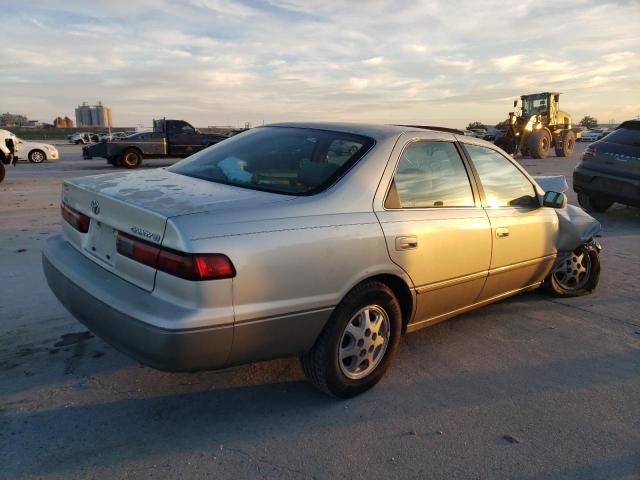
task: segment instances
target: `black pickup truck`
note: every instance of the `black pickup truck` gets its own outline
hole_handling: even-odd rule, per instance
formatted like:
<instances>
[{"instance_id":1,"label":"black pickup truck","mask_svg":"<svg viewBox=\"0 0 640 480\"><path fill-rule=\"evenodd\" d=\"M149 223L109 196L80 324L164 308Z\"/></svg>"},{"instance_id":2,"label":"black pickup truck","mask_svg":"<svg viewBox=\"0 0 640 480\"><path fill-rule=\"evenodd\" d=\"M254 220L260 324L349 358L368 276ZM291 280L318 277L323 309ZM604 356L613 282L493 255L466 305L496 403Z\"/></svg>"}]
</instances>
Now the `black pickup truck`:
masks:
<instances>
[{"instance_id":1,"label":"black pickup truck","mask_svg":"<svg viewBox=\"0 0 640 480\"><path fill-rule=\"evenodd\" d=\"M118 139L110 140L104 140L99 143L83 147L83 159L91 159L96 157L106 158L109 163L116 167L121 166L131 169L137 168L142 164L143 158L151 158L186 157L207 147L228 138L226 135L202 133L185 121L161 119L153 121L154 125L152 132L142 132Z\"/></svg>"}]
</instances>

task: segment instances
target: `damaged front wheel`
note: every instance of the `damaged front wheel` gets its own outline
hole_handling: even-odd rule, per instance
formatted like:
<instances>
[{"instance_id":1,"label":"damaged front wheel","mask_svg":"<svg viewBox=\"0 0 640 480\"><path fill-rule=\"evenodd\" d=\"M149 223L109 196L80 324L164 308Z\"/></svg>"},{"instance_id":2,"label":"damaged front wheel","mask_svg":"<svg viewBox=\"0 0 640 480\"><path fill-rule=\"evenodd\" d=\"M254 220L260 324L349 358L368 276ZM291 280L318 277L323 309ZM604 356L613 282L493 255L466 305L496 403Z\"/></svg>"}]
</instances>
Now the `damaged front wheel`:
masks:
<instances>
[{"instance_id":1,"label":"damaged front wheel","mask_svg":"<svg viewBox=\"0 0 640 480\"><path fill-rule=\"evenodd\" d=\"M544 288L550 293L556 296L563 297L573 297L583 295L588 293L595 289L598 283L600 271L599 248L593 243L589 242L581 246L562 259L554 268L554 269L544 281Z\"/></svg>"}]
</instances>

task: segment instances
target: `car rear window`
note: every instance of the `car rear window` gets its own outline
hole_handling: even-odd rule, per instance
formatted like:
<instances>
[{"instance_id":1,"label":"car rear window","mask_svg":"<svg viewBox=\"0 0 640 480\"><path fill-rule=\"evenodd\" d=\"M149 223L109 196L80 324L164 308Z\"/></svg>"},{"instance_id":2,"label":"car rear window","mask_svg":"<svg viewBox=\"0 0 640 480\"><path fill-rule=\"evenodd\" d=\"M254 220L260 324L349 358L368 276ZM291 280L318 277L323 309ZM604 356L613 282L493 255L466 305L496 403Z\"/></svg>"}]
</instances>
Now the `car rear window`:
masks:
<instances>
[{"instance_id":1,"label":"car rear window","mask_svg":"<svg viewBox=\"0 0 640 480\"><path fill-rule=\"evenodd\" d=\"M607 135L603 140L607 142L630 146L640 146L640 129L632 128L618 128L612 132Z\"/></svg>"},{"instance_id":2,"label":"car rear window","mask_svg":"<svg viewBox=\"0 0 640 480\"><path fill-rule=\"evenodd\" d=\"M172 172L210 181L247 188L291 195L310 195L326 189L345 173L353 164L367 152L374 142L371 138L345 133L311 129L288 127L260 127L230 138L197 153L169 168Z\"/></svg>"}]
</instances>

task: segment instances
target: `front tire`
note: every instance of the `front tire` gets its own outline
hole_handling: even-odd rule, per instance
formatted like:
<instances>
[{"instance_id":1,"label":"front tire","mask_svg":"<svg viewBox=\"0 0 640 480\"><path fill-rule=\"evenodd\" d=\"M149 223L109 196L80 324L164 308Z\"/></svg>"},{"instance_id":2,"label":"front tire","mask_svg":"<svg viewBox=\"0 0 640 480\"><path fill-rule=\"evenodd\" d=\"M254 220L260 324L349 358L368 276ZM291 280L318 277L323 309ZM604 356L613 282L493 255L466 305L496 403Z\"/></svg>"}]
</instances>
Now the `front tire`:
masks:
<instances>
[{"instance_id":1,"label":"front tire","mask_svg":"<svg viewBox=\"0 0 640 480\"><path fill-rule=\"evenodd\" d=\"M354 288L335 309L330 319L311 350L301 356L302 367L306 377L316 388L328 394L341 398L349 398L364 392L377 384L386 371L399 344L402 325L402 315L399 303L389 287L377 281L367 281Z\"/></svg>"},{"instance_id":2,"label":"front tire","mask_svg":"<svg viewBox=\"0 0 640 480\"><path fill-rule=\"evenodd\" d=\"M589 195L585 193L580 192L578 195L578 202L583 209L588 212L604 212L613 205L614 201L608 198L603 196L599 196Z\"/></svg>"},{"instance_id":3,"label":"front tire","mask_svg":"<svg viewBox=\"0 0 640 480\"><path fill-rule=\"evenodd\" d=\"M33 150L31 150L28 155L28 160L32 163L41 163L47 160L46 154L41 150L37 149Z\"/></svg>"},{"instance_id":4,"label":"front tire","mask_svg":"<svg viewBox=\"0 0 640 480\"><path fill-rule=\"evenodd\" d=\"M125 168L130 169L134 169L139 168L142 163L143 159L141 153L137 150L132 148L128 148L123 154L120 162Z\"/></svg>"},{"instance_id":5,"label":"front tire","mask_svg":"<svg viewBox=\"0 0 640 480\"><path fill-rule=\"evenodd\" d=\"M512 156L514 154L516 149L515 146L515 141L514 141L506 136L498 137L494 142L494 144Z\"/></svg>"},{"instance_id":6,"label":"front tire","mask_svg":"<svg viewBox=\"0 0 640 480\"><path fill-rule=\"evenodd\" d=\"M595 289L599 281L600 267L599 252L597 247L592 243L587 243L574 250L568 257L558 264L545 280L543 286L550 294L560 297L574 297L584 295Z\"/></svg>"},{"instance_id":7,"label":"front tire","mask_svg":"<svg viewBox=\"0 0 640 480\"><path fill-rule=\"evenodd\" d=\"M527 141L527 146L530 152L532 157L538 159L544 159L548 156L551 144L551 139L549 134L546 130L542 129L543 130L538 130L532 133Z\"/></svg>"},{"instance_id":8,"label":"front tire","mask_svg":"<svg viewBox=\"0 0 640 480\"><path fill-rule=\"evenodd\" d=\"M0 162L0 183L4 180L6 172L5 173L5 168L3 162Z\"/></svg>"}]
</instances>

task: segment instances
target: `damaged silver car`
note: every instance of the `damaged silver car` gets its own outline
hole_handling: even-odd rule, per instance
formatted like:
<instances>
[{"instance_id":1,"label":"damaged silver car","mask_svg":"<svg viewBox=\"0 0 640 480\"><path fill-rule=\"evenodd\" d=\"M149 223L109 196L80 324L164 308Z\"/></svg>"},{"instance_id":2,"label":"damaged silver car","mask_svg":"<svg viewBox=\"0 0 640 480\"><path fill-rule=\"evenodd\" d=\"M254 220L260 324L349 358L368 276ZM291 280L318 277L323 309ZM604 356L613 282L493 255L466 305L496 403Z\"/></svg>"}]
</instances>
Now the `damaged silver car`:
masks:
<instances>
[{"instance_id":1,"label":"damaged silver car","mask_svg":"<svg viewBox=\"0 0 640 480\"><path fill-rule=\"evenodd\" d=\"M501 299L541 287L558 296L582 295L597 287L599 272L599 247L593 238L601 226L592 217L566 203L564 179L548 178L536 182L516 162L493 144L445 129L349 124L278 124L252 129L200 152L168 168L151 171L90 176L65 181L62 193L63 233L49 239L43 253L44 270L52 290L71 313L104 340L143 363L163 370L184 371L211 369L286 356L300 356L306 377L320 390L339 397L352 397L370 388L381 379L398 348L400 336Z\"/></svg>"}]
</instances>

